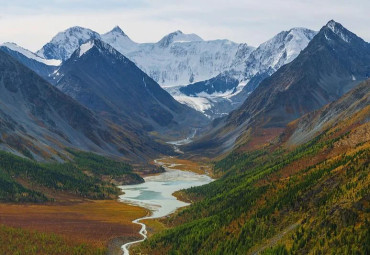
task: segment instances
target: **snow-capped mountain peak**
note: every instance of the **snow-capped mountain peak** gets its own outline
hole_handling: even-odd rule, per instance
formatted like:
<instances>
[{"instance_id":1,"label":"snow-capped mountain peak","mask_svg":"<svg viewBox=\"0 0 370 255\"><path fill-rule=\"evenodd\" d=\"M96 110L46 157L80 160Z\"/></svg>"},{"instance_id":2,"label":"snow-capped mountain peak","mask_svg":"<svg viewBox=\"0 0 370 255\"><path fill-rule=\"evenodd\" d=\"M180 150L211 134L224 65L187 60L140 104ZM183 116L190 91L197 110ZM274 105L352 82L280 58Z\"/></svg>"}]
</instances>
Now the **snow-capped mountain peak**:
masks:
<instances>
[{"instance_id":1,"label":"snow-capped mountain peak","mask_svg":"<svg viewBox=\"0 0 370 255\"><path fill-rule=\"evenodd\" d=\"M68 59L77 48L82 44L91 39L100 39L100 35L96 32L86 28L75 26L68 29L59 33L48 43L41 49L36 54L47 59L55 59L64 60Z\"/></svg>"},{"instance_id":2,"label":"snow-capped mountain peak","mask_svg":"<svg viewBox=\"0 0 370 255\"><path fill-rule=\"evenodd\" d=\"M284 39L285 50L286 56L284 63L285 64L290 62L297 57L300 52L304 49L316 34L317 32L304 28L293 28L288 31L288 33Z\"/></svg>"},{"instance_id":3,"label":"snow-capped mountain peak","mask_svg":"<svg viewBox=\"0 0 370 255\"><path fill-rule=\"evenodd\" d=\"M106 42L111 45L116 49L123 54L128 51L130 51L136 49L137 45L137 44L128 37L119 26L116 26L110 31L102 35L101 37L104 42Z\"/></svg>"},{"instance_id":4,"label":"snow-capped mountain peak","mask_svg":"<svg viewBox=\"0 0 370 255\"><path fill-rule=\"evenodd\" d=\"M102 35L101 37L111 41L119 40L123 38L126 40L132 41L128 36L119 26L115 26L112 30Z\"/></svg>"},{"instance_id":5,"label":"snow-capped mountain peak","mask_svg":"<svg viewBox=\"0 0 370 255\"><path fill-rule=\"evenodd\" d=\"M135 43L125 36L120 36L116 37L110 32L101 37L107 43L111 45L121 53L132 61L158 83L165 87L184 85L208 79L213 77L228 69L236 53L239 44L226 40L203 41L200 37L194 34L185 34L180 31L175 31L156 43Z\"/></svg>"},{"instance_id":6,"label":"snow-capped mountain peak","mask_svg":"<svg viewBox=\"0 0 370 255\"><path fill-rule=\"evenodd\" d=\"M318 32L303 28L293 28L287 31L283 31L279 33L271 39L260 45L257 49L252 52L248 58L245 63L245 71L247 77L252 76L258 73L269 72L271 73L274 72L283 65L288 63L295 59L298 55L308 44L311 40Z\"/></svg>"},{"instance_id":7,"label":"snow-capped mountain peak","mask_svg":"<svg viewBox=\"0 0 370 255\"><path fill-rule=\"evenodd\" d=\"M158 43L161 47L167 47L171 44L177 42L188 42L203 41L203 39L197 35L195 34L184 34L182 31L178 30L176 31L171 33L163 37Z\"/></svg>"},{"instance_id":8,"label":"snow-capped mountain peak","mask_svg":"<svg viewBox=\"0 0 370 255\"><path fill-rule=\"evenodd\" d=\"M107 33L115 33L120 34L126 36L127 36L119 26L115 26L110 32Z\"/></svg>"},{"instance_id":9,"label":"snow-capped mountain peak","mask_svg":"<svg viewBox=\"0 0 370 255\"><path fill-rule=\"evenodd\" d=\"M329 29L335 34L338 36L344 41L348 43L350 42L352 37L353 37L353 34L342 26L341 24L334 21L335 20L330 20L326 25L324 28L328 28ZM328 36L327 33L326 36Z\"/></svg>"},{"instance_id":10,"label":"snow-capped mountain peak","mask_svg":"<svg viewBox=\"0 0 370 255\"><path fill-rule=\"evenodd\" d=\"M6 47L11 50L19 53L30 59L36 60L36 61L44 64L50 66L58 66L62 63L61 62L60 60L52 59L47 59L43 58L28 50L21 47L14 43L8 42L7 42L1 45L0 45L0 46L5 47Z\"/></svg>"},{"instance_id":11,"label":"snow-capped mountain peak","mask_svg":"<svg viewBox=\"0 0 370 255\"><path fill-rule=\"evenodd\" d=\"M177 99L196 109L201 109L203 112L211 117L220 117L239 106L245 99L259 84L263 79L269 76L282 66L294 60L299 54L308 44L317 32L304 28L293 28L289 30L281 32L255 49L245 44L239 44L233 60L229 68L221 74L208 80L191 84L181 88L174 88L171 92ZM196 108L193 106L197 102Z\"/></svg>"},{"instance_id":12,"label":"snow-capped mountain peak","mask_svg":"<svg viewBox=\"0 0 370 255\"><path fill-rule=\"evenodd\" d=\"M162 38L159 42L153 43L137 43L133 41L118 27L113 28L112 30L102 35L100 35L89 29L78 27L73 27L58 34L38 52L39 56L64 60L68 59L79 46L91 39L100 39L131 60L152 78L164 87L183 85L212 78L226 70L228 70L238 48L239 44L226 40L217 40L205 41L197 35L193 34L185 34L180 31L176 31Z\"/></svg>"}]
</instances>

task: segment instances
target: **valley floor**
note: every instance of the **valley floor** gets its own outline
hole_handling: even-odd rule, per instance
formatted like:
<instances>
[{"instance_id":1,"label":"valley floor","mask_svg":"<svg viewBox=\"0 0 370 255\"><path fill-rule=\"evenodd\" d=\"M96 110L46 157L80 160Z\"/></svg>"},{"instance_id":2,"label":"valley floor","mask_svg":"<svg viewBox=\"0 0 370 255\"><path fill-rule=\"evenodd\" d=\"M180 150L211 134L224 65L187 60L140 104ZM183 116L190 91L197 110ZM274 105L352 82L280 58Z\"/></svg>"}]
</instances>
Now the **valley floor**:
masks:
<instances>
[{"instance_id":1,"label":"valley floor","mask_svg":"<svg viewBox=\"0 0 370 255\"><path fill-rule=\"evenodd\" d=\"M123 203L116 200L96 200L84 199L65 192L53 192L49 189L43 188L43 192L49 196L55 198L57 202L50 202L38 204L0 203L0 239L7 242L0 246L0 254L12 254L16 253L39 254L106 254L122 254L121 245L125 243L140 239L140 226L131 222L134 220L148 215L149 211L144 208ZM161 165L168 169L175 169L193 172L199 174L209 174L211 169L209 165L172 157L156 160L156 164ZM148 237L167 228L162 219L147 219L142 222L147 225ZM180 201L182 196L176 196Z\"/></svg>"},{"instance_id":2,"label":"valley floor","mask_svg":"<svg viewBox=\"0 0 370 255\"><path fill-rule=\"evenodd\" d=\"M143 216L147 214L147 210L142 208L121 203L117 201L107 200L97 200L93 201L87 200L72 203L42 204L44 205L34 204L23 205L15 204L0 204L0 225L4 225L10 227L21 228L24 230L36 231L46 234L55 234L60 237L61 242L65 242L66 245L78 247L82 243L86 245L96 252L103 250L108 246L110 251L120 250L120 243L138 238L139 226L132 223L132 220ZM7 240L11 243L5 247L0 245L0 254L9 254L3 249L8 249L11 245L12 240ZM30 254L41 254L20 249L18 252ZM0 227L0 236L5 235L7 229ZM62 252L54 254L66 254ZM40 248L39 244L34 247ZM119 238L119 241L113 240Z\"/></svg>"}]
</instances>

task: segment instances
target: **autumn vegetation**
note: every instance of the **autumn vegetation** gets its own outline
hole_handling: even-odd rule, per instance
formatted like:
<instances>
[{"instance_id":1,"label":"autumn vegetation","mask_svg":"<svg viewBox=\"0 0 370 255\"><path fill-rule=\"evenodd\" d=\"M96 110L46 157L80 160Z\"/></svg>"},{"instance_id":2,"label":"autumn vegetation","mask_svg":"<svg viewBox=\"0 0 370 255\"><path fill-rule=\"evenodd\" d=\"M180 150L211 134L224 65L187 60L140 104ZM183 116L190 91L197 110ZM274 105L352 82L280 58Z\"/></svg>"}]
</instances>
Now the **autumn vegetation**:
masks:
<instances>
[{"instance_id":1,"label":"autumn vegetation","mask_svg":"<svg viewBox=\"0 0 370 255\"><path fill-rule=\"evenodd\" d=\"M132 220L144 216L148 213L145 209L124 204L115 200L121 191L110 180L117 178L124 178L137 183L142 181L141 177L133 172L132 166L127 163L107 158L96 154L68 149L71 156L71 161L63 163L44 163L24 158L5 152L0 152L0 205L0 254L106 254L107 248L113 239L124 236L127 240L138 239L139 226L132 224Z\"/></svg>"},{"instance_id":2,"label":"autumn vegetation","mask_svg":"<svg viewBox=\"0 0 370 255\"><path fill-rule=\"evenodd\" d=\"M370 143L369 138L370 124L364 120L368 114L366 107L360 114L363 118L342 120L333 126L324 130L311 140L298 146L291 146L286 143L288 134L283 134L270 144L255 150L244 150L242 146L214 165L214 173L223 177L205 186L191 188L181 192L196 202L189 207L162 221L170 228L153 236L139 246L133 249L134 254L144 253L151 254L245 254L258 252L264 254L370 254L369 196L370 185Z\"/></svg>"}]
</instances>

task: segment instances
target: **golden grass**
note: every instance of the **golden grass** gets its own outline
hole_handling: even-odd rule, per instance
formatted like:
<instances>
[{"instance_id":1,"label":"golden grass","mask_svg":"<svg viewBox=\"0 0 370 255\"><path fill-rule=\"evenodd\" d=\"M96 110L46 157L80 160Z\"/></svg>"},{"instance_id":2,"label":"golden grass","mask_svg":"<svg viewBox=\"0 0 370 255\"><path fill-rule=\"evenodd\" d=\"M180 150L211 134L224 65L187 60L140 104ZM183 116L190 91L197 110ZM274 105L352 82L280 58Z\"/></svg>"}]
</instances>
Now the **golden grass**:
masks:
<instances>
[{"instance_id":1,"label":"golden grass","mask_svg":"<svg viewBox=\"0 0 370 255\"><path fill-rule=\"evenodd\" d=\"M72 240L89 243L99 247L105 247L109 240L117 237L126 236L131 238L135 237L139 237L138 232L140 228L137 224L133 224L132 220L145 216L148 212L143 208L133 206L110 200L100 200L98 201L86 201L78 203L65 204L35 205L0 204L0 224L15 227L20 227L25 229L57 234Z\"/></svg>"}]
</instances>

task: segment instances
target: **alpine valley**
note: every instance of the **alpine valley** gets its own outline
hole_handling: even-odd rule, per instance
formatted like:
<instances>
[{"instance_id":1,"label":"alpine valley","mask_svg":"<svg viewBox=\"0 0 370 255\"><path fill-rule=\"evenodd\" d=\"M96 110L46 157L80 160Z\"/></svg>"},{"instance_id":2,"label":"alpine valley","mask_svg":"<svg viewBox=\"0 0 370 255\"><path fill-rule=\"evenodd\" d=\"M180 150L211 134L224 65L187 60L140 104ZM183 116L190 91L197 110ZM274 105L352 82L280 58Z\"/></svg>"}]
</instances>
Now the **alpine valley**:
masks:
<instances>
[{"instance_id":1,"label":"alpine valley","mask_svg":"<svg viewBox=\"0 0 370 255\"><path fill-rule=\"evenodd\" d=\"M33 52L9 41L0 45L0 254L304 254L370 254L370 48L370 44L334 20L330 20L318 31L296 27L280 32L269 40L256 47L227 40L205 40L195 34L186 34L178 30L153 43L139 43L134 41L118 26L103 34L76 25L58 33L38 51Z\"/></svg>"}]
</instances>

